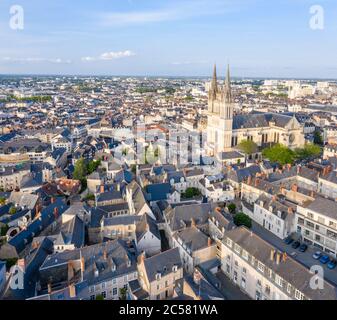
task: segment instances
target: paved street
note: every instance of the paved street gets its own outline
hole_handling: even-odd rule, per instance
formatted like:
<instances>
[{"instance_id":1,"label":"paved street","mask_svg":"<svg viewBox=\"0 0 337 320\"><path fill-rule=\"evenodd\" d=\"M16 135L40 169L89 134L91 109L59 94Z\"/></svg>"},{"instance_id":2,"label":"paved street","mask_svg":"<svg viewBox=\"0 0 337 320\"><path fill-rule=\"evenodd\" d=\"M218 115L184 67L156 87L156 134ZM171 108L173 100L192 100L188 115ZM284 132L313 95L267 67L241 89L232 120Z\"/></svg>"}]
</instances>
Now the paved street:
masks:
<instances>
[{"instance_id":1,"label":"paved street","mask_svg":"<svg viewBox=\"0 0 337 320\"><path fill-rule=\"evenodd\" d=\"M219 289L224 296L226 300L250 300L250 298L240 290L240 288L231 282L225 274L221 271L219 271L216 275L217 279L219 280L221 284L221 288Z\"/></svg>"},{"instance_id":2,"label":"paved street","mask_svg":"<svg viewBox=\"0 0 337 320\"><path fill-rule=\"evenodd\" d=\"M308 247L307 251L303 253L296 249L292 249L291 245L286 245L283 241L273 234L264 228L257 224L258 223L253 222L252 230L262 238L268 242L272 244L281 251L286 253L291 256L299 262L309 268L314 265L318 265L323 267L324 271L324 278L333 284L337 286L337 268L331 270L327 268L327 266L322 264L318 261L312 258L313 253L319 249L316 248Z\"/></svg>"}]
</instances>

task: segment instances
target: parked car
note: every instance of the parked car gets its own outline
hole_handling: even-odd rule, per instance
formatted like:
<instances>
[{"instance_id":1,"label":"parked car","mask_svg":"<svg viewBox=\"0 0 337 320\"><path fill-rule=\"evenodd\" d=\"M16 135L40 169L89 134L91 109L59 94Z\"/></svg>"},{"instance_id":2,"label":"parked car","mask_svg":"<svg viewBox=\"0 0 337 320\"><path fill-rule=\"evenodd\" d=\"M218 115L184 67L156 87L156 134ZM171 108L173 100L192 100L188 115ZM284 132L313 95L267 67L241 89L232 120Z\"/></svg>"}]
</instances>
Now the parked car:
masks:
<instances>
[{"instance_id":1,"label":"parked car","mask_svg":"<svg viewBox=\"0 0 337 320\"><path fill-rule=\"evenodd\" d=\"M328 255L323 255L319 260L322 264L326 264L330 259Z\"/></svg>"},{"instance_id":2,"label":"parked car","mask_svg":"<svg viewBox=\"0 0 337 320\"><path fill-rule=\"evenodd\" d=\"M327 265L328 268L330 269L334 269L336 267L337 263L337 261L335 260L330 260Z\"/></svg>"},{"instance_id":3,"label":"parked car","mask_svg":"<svg viewBox=\"0 0 337 320\"><path fill-rule=\"evenodd\" d=\"M288 236L284 241L285 244L290 245L294 240L289 236Z\"/></svg>"},{"instance_id":4,"label":"parked car","mask_svg":"<svg viewBox=\"0 0 337 320\"><path fill-rule=\"evenodd\" d=\"M295 241L294 243L293 241L292 248L296 249L301 245L299 241Z\"/></svg>"},{"instance_id":5,"label":"parked car","mask_svg":"<svg viewBox=\"0 0 337 320\"><path fill-rule=\"evenodd\" d=\"M312 257L316 260L320 259L320 258L322 255L323 254L319 251L316 251L313 255Z\"/></svg>"},{"instance_id":6,"label":"parked car","mask_svg":"<svg viewBox=\"0 0 337 320\"><path fill-rule=\"evenodd\" d=\"M299 248L300 253L301 252L305 252L307 250L308 246L305 244L301 244Z\"/></svg>"}]
</instances>

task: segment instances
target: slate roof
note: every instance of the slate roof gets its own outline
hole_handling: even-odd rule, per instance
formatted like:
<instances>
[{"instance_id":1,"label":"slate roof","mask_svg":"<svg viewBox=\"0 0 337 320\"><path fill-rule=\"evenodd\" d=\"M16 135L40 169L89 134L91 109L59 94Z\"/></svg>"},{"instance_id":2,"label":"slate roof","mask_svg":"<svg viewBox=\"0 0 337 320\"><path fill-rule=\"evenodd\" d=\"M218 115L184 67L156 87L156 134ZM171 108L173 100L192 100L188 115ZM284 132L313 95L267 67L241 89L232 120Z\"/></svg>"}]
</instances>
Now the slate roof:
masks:
<instances>
[{"instance_id":1,"label":"slate roof","mask_svg":"<svg viewBox=\"0 0 337 320\"><path fill-rule=\"evenodd\" d=\"M194 226L190 226L192 227L186 228L176 233L175 232L174 238L178 240L180 239L191 255L194 252L207 247L208 245L208 236L204 234L204 233Z\"/></svg>"},{"instance_id":2,"label":"slate roof","mask_svg":"<svg viewBox=\"0 0 337 320\"><path fill-rule=\"evenodd\" d=\"M74 217L65 223L62 224L60 232L57 237L55 243L54 241L54 245L67 245L72 244L77 248L84 246L85 234L84 222L78 216L74 216Z\"/></svg>"},{"instance_id":3,"label":"slate roof","mask_svg":"<svg viewBox=\"0 0 337 320\"><path fill-rule=\"evenodd\" d=\"M145 235L147 231L151 232L153 236L160 240L161 238L158 226L155 220L151 218L148 214L143 214L145 215L142 215L140 220L137 222L136 227L136 238L138 243L144 235Z\"/></svg>"},{"instance_id":4,"label":"slate roof","mask_svg":"<svg viewBox=\"0 0 337 320\"><path fill-rule=\"evenodd\" d=\"M190 226L193 219L196 225L201 225L206 223L208 219L209 212L211 211L211 204L192 204L190 205L180 205L173 208L171 206L164 210L164 214L168 223L172 232Z\"/></svg>"},{"instance_id":5,"label":"slate roof","mask_svg":"<svg viewBox=\"0 0 337 320\"><path fill-rule=\"evenodd\" d=\"M337 202L326 198L320 197L316 197L314 201L307 205L306 208L313 211L337 220Z\"/></svg>"},{"instance_id":6,"label":"slate roof","mask_svg":"<svg viewBox=\"0 0 337 320\"><path fill-rule=\"evenodd\" d=\"M56 201L45 208L41 212L41 217L35 220L27 226L28 227L17 234L17 235L8 241L8 244L14 246L18 253L24 249L26 245L30 243L34 237L38 235L43 230L53 222L55 221L54 208L58 208L58 216L62 215L64 211L68 208L61 199L57 199Z\"/></svg>"},{"instance_id":7,"label":"slate roof","mask_svg":"<svg viewBox=\"0 0 337 320\"><path fill-rule=\"evenodd\" d=\"M279 114L271 113L260 113L258 114L236 115L233 118L233 129L243 129L269 127L269 122L274 122L276 127L284 128L289 122L292 118L291 116Z\"/></svg>"},{"instance_id":8,"label":"slate roof","mask_svg":"<svg viewBox=\"0 0 337 320\"><path fill-rule=\"evenodd\" d=\"M174 248L145 259L144 262L145 271L147 275L149 282L152 282L156 280L156 276L159 272L162 277L173 272L173 267L182 268L182 264L178 248Z\"/></svg>"},{"instance_id":9,"label":"slate roof","mask_svg":"<svg viewBox=\"0 0 337 320\"><path fill-rule=\"evenodd\" d=\"M83 275L83 280L87 282L88 285L92 285L98 283L133 272L136 272L136 257L130 253L125 242L121 240L115 240L99 244L53 254L47 257L40 269L41 286L45 287L51 277L55 279L54 284L64 279L68 279L68 261L76 261L80 262L81 256L84 260L85 268ZM80 282L81 274L79 269L79 274L75 274L75 281ZM98 270L98 276L95 275L95 270ZM106 252L107 259L104 258L104 252ZM116 269L112 269L112 265L116 265Z\"/></svg>"},{"instance_id":10,"label":"slate roof","mask_svg":"<svg viewBox=\"0 0 337 320\"><path fill-rule=\"evenodd\" d=\"M273 262L270 258L270 253L272 249L276 250L277 249L265 241L257 235L253 233L245 227L239 227L230 231L225 234L225 238L227 237L240 246L250 254L260 261L266 266L271 269L282 278L293 285L297 289L302 292L311 299L316 300L335 300L337 297L336 292L336 288L325 281L324 284L324 289L310 289L310 281L312 278L312 273L305 267L293 259L289 255L285 262L281 261L278 265L274 258Z\"/></svg>"},{"instance_id":11,"label":"slate roof","mask_svg":"<svg viewBox=\"0 0 337 320\"><path fill-rule=\"evenodd\" d=\"M172 193L173 191L173 189L170 183L159 183L157 184L151 184L146 186L147 197L148 201L154 201L165 200L167 199L167 195Z\"/></svg>"}]
</instances>

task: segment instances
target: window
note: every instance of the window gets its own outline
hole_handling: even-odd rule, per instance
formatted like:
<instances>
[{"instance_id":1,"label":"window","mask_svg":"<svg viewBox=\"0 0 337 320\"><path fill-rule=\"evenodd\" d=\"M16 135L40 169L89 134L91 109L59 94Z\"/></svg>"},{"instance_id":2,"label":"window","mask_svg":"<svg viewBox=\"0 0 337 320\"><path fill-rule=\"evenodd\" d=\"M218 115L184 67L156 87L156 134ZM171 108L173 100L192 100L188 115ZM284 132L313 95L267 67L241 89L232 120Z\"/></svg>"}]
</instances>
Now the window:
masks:
<instances>
[{"instance_id":1,"label":"window","mask_svg":"<svg viewBox=\"0 0 337 320\"><path fill-rule=\"evenodd\" d=\"M244 278L242 278L241 283L242 288L244 288L245 290L246 286L246 279Z\"/></svg>"},{"instance_id":2,"label":"window","mask_svg":"<svg viewBox=\"0 0 337 320\"><path fill-rule=\"evenodd\" d=\"M307 215L308 218L313 219L314 219L314 215L312 213L308 212Z\"/></svg>"},{"instance_id":3,"label":"window","mask_svg":"<svg viewBox=\"0 0 337 320\"><path fill-rule=\"evenodd\" d=\"M106 291L104 291L100 294L102 295L105 300L106 298Z\"/></svg>"},{"instance_id":4,"label":"window","mask_svg":"<svg viewBox=\"0 0 337 320\"><path fill-rule=\"evenodd\" d=\"M296 290L295 293L295 298L298 300L302 300L303 298L303 297L302 293L298 290Z\"/></svg>"},{"instance_id":5,"label":"window","mask_svg":"<svg viewBox=\"0 0 337 320\"><path fill-rule=\"evenodd\" d=\"M117 288L113 288L112 292L113 296L117 295L117 292L118 294Z\"/></svg>"},{"instance_id":6,"label":"window","mask_svg":"<svg viewBox=\"0 0 337 320\"><path fill-rule=\"evenodd\" d=\"M246 270L247 272L246 268L243 267L242 269L242 273L246 274Z\"/></svg>"},{"instance_id":7,"label":"window","mask_svg":"<svg viewBox=\"0 0 337 320\"><path fill-rule=\"evenodd\" d=\"M90 300L95 300L95 295L91 295L90 298Z\"/></svg>"},{"instance_id":8,"label":"window","mask_svg":"<svg viewBox=\"0 0 337 320\"><path fill-rule=\"evenodd\" d=\"M229 247L232 247L232 243L231 239L227 238L226 242Z\"/></svg>"},{"instance_id":9,"label":"window","mask_svg":"<svg viewBox=\"0 0 337 320\"><path fill-rule=\"evenodd\" d=\"M279 285L281 288L283 285L283 281L281 277L277 276L276 275L275 280L278 286Z\"/></svg>"},{"instance_id":10,"label":"window","mask_svg":"<svg viewBox=\"0 0 337 320\"><path fill-rule=\"evenodd\" d=\"M260 262L258 262L258 270L261 270L259 271L264 272L264 265Z\"/></svg>"},{"instance_id":11,"label":"window","mask_svg":"<svg viewBox=\"0 0 337 320\"><path fill-rule=\"evenodd\" d=\"M233 280L236 284L238 276L236 271L234 271L234 275Z\"/></svg>"},{"instance_id":12,"label":"window","mask_svg":"<svg viewBox=\"0 0 337 320\"><path fill-rule=\"evenodd\" d=\"M248 260L248 252L244 250L242 252L242 257L246 260Z\"/></svg>"},{"instance_id":13,"label":"window","mask_svg":"<svg viewBox=\"0 0 337 320\"><path fill-rule=\"evenodd\" d=\"M241 250L240 246L239 246L236 244L235 243L234 250L235 252L240 254L240 248Z\"/></svg>"}]
</instances>

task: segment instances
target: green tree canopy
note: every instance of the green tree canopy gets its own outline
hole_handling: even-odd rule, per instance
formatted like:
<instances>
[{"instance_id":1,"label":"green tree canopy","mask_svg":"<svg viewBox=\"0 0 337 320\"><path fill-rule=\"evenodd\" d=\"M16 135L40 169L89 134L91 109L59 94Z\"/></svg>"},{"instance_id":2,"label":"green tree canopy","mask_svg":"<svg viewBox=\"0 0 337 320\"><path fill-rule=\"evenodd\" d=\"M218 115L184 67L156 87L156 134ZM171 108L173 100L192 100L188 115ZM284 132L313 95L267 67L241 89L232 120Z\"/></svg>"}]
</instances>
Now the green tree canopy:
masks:
<instances>
[{"instance_id":1,"label":"green tree canopy","mask_svg":"<svg viewBox=\"0 0 337 320\"><path fill-rule=\"evenodd\" d=\"M98 161L93 160L89 161L89 162L87 166L87 174L90 174L96 171L96 169L100 166L101 162L101 160L96 160Z\"/></svg>"},{"instance_id":2,"label":"green tree canopy","mask_svg":"<svg viewBox=\"0 0 337 320\"><path fill-rule=\"evenodd\" d=\"M230 203L227 208L228 208L229 212L232 214L234 214L236 211L236 205L234 203Z\"/></svg>"},{"instance_id":3,"label":"green tree canopy","mask_svg":"<svg viewBox=\"0 0 337 320\"><path fill-rule=\"evenodd\" d=\"M234 221L235 225L240 226L245 226L250 229L252 226L252 222L251 218L247 215L241 212L234 216Z\"/></svg>"},{"instance_id":4,"label":"green tree canopy","mask_svg":"<svg viewBox=\"0 0 337 320\"><path fill-rule=\"evenodd\" d=\"M82 158L78 160L77 161L75 164L73 176L74 179L79 180L85 179L87 174L87 166L84 159Z\"/></svg>"},{"instance_id":5,"label":"green tree canopy","mask_svg":"<svg viewBox=\"0 0 337 320\"><path fill-rule=\"evenodd\" d=\"M238 147L240 150L246 154L250 155L258 151L258 147L256 143L250 140L243 140L239 143Z\"/></svg>"},{"instance_id":6,"label":"green tree canopy","mask_svg":"<svg viewBox=\"0 0 337 320\"><path fill-rule=\"evenodd\" d=\"M13 205L9 210L9 214L13 215L14 214L18 211L17 210Z\"/></svg>"},{"instance_id":7,"label":"green tree canopy","mask_svg":"<svg viewBox=\"0 0 337 320\"><path fill-rule=\"evenodd\" d=\"M200 195L201 194L199 190L197 188L191 187L192 188L187 188L185 192L181 195L185 198L192 198Z\"/></svg>"},{"instance_id":8,"label":"green tree canopy","mask_svg":"<svg viewBox=\"0 0 337 320\"><path fill-rule=\"evenodd\" d=\"M299 148L295 150L296 157L298 160L302 160L307 159L312 157L316 157L320 155L321 153L321 147L318 145L310 143L307 143L303 148Z\"/></svg>"},{"instance_id":9,"label":"green tree canopy","mask_svg":"<svg viewBox=\"0 0 337 320\"><path fill-rule=\"evenodd\" d=\"M278 144L274 145L274 146L264 149L262 153L265 158L267 158L272 162L276 162L281 164L282 165L289 164L293 164L294 161L296 156L295 152L285 146Z\"/></svg>"},{"instance_id":10,"label":"green tree canopy","mask_svg":"<svg viewBox=\"0 0 337 320\"><path fill-rule=\"evenodd\" d=\"M316 130L314 133L314 144L321 145L323 145L324 142L321 134L320 131Z\"/></svg>"},{"instance_id":11,"label":"green tree canopy","mask_svg":"<svg viewBox=\"0 0 337 320\"><path fill-rule=\"evenodd\" d=\"M0 197L0 204L1 206L5 204L6 200L4 197Z\"/></svg>"}]
</instances>

